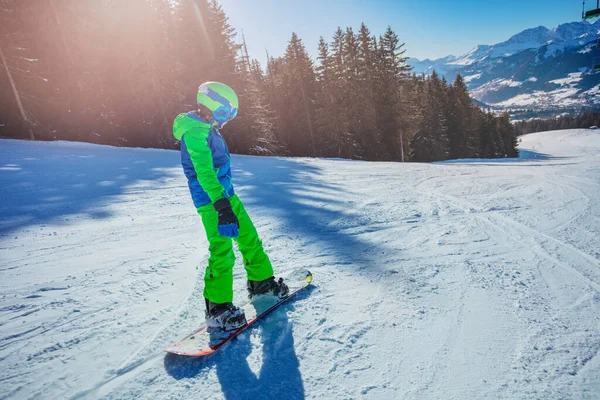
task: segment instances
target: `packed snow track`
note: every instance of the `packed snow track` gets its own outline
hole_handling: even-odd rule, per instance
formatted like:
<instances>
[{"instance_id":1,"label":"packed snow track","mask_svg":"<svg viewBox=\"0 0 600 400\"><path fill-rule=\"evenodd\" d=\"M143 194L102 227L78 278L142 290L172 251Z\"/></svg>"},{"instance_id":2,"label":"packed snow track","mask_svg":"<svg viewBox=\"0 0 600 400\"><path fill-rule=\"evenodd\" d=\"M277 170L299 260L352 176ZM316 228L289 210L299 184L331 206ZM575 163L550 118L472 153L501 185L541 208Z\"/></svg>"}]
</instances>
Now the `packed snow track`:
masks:
<instances>
[{"instance_id":1,"label":"packed snow track","mask_svg":"<svg viewBox=\"0 0 600 400\"><path fill-rule=\"evenodd\" d=\"M191 203L176 151L129 149L77 143L0 140L0 399L435 399L600 399L600 132L573 130L532 134L522 138L520 159L466 160L428 164L374 163L356 161L233 156L235 186L256 224L277 272L283 274L301 266L313 271L314 287L277 311L208 358L184 358L163 353L163 349L195 329L203 320L202 279L208 253L202 225ZM235 271L236 300L245 299L244 270L238 261Z\"/></svg>"}]
</instances>

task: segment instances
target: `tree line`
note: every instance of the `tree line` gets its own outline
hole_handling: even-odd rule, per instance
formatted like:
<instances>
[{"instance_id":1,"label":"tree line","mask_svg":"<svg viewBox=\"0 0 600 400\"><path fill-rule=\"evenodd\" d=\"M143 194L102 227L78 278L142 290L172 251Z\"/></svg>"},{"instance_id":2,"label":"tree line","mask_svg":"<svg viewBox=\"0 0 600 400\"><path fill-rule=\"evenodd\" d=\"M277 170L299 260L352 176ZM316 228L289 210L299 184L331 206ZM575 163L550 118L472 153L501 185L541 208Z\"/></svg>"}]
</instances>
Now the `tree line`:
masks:
<instances>
[{"instance_id":1,"label":"tree line","mask_svg":"<svg viewBox=\"0 0 600 400\"><path fill-rule=\"evenodd\" d=\"M222 130L233 152L245 154L356 158L365 160L428 161L472 157L516 157L516 134L506 114L500 116L483 111L471 101L465 83L459 75L451 84L436 74L421 76L410 73L404 45L389 26L383 35L375 36L363 23L356 31L351 27L337 29L330 41L320 38L316 63L311 59L301 38L293 33L283 56L269 56L265 66L249 56L244 39L238 37L217 0L49 0L42 2L30 0L4 0L0 5L0 135L41 140L69 140L125 146L177 148L171 132L173 118L179 113L194 110L197 87L204 81L222 81L235 89L240 98L240 115Z\"/></svg>"},{"instance_id":2,"label":"tree line","mask_svg":"<svg viewBox=\"0 0 600 400\"><path fill-rule=\"evenodd\" d=\"M518 135L546 131L569 129L574 129L589 128L593 126L600 126L600 112L591 112L578 115L562 115L554 118L544 119L534 119L518 121L514 125Z\"/></svg>"}]
</instances>

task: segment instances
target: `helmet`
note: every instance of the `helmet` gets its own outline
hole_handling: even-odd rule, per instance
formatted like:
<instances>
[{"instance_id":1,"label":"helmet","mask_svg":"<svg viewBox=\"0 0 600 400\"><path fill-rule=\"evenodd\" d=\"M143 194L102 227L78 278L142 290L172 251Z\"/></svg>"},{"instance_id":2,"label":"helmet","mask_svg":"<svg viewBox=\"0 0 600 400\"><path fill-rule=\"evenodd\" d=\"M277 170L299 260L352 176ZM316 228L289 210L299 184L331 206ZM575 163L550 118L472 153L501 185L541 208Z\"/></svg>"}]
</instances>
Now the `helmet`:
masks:
<instances>
[{"instance_id":1,"label":"helmet","mask_svg":"<svg viewBox=\"0 0 600 400\"><path fill-rule=\"evenodd\" d=\"M230 87L222 83L216 82L204 82L199 88L197 96L197 103L207 108L212 112L213 122L216 122L220 128L226 123L234 119L237 114L239 104L237 95Z\"/></svg>"}]
</instances>

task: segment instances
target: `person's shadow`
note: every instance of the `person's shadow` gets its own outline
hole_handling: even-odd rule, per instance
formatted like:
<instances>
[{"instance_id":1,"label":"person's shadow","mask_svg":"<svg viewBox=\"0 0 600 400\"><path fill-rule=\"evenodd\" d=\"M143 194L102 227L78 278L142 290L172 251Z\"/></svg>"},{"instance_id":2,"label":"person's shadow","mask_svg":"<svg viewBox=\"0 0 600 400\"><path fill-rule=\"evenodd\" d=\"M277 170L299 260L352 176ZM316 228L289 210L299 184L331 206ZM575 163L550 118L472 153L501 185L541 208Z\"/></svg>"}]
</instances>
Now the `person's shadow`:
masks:
<instances>
[{"instance_id":1,"label":"person's shadow","mask_svg":"<svg viewBox=\"0 0 600 400\"><path fill-rule=\"evenodd\" d=\"M212 355L205 358L197 358L183 357L170 354L165 356L164 365L167 372L175 379L192 378L216 365L216 373L219 380L224 398L228 400L243 399L269 399L284 398L288 400L305 399L303 383L299 368L299 362L294 348L293 325L288 321L287 312L294 309L293 303L289 302L281 306L271 314L260 321ZM247 359L252 351L252 343L250 337L255 333L261 338L262 350L262 365L257 376L251 369ZM295 301L305 296L309 293L299 294Z\"/></svg>"}]
</instances>

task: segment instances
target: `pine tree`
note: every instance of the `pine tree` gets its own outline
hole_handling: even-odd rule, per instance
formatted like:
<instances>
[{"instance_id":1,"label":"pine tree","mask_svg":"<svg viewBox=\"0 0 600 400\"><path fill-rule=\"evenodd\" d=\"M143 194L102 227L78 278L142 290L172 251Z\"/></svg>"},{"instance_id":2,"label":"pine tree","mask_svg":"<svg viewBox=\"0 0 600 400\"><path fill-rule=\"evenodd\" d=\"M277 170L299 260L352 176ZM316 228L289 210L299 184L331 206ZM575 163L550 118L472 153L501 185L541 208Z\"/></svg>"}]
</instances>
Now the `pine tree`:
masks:
<instances>
[{"instance_id":1,"label":"pine tree","mask_svg":"<svg viewBox=\"0 0 600 400\"><path fill-rule=\"evenodd\" d=\"M409 156L413 153L411 146L416 135L420 131L426 109L425 85L426 86L424 77L414 75L404 82L400 89L399 95L404 114L403 123L403 127L405 134L405 151Z\"/></svg>"},{"instance_id":2,"label":"pine tree","mask_svg":"<svg viewBox=\"0 0 600 400\"><path fill-rule=\"evenodd\" d=\"M2 85L0 88L2 94L0 96L0 120L5 121L3 125L8 125L11 131L15 131L22 130L26 131L31 140L35 140L35 136L33 128L33 124L23 103L23 91L21 87L21 82L17 82L17 71L19 67L15 66L17 57L10 57L20 49L25 48L15 45L14 41L22 37L21 27L18 21L15 17L17 7L14 1L7 1L0 4L0 20L2 23L0 26L0 74ZM19 117L9 118L11 114Z\"/></svg>"},{"instance_id":3,"label":"pine tree","mask_svg":"<svg viewBox=\"0 0 600 400\"><path fill-rule=\"evenodd\" d=\"M362 155L362 150L359 145L357 139L360 134L360 127L363 105L363 96L359 80L359 46L358 39L351 27L347 28L344 34L344 45L342 49L343 55L343 73L338 89L339 106L336 112L339 117L338 120L343 129L337 139L338 157L351 158Z\"/></svg>"},{"instance_id":4,"label":"pine tree","mask_svg":"<svg viewBox=\"0 0 600 400\"><path fill-rule=\"evenodd\" d=\"M348 118L349 113L346 109L348 96L348 73L347 68L346 33L339 26L334 35L330 46L331 50L331 54L329 62L330 70L330 79L325 88L327 92L324 94L330 101L326 104L326 108L322 108L320 114L323 121L323 126L327 128L323 133L324 141L323 146L325 155L332 157L348 157L345 150L349 147L347 138L350 125Z\"/></svg>"},{"instance_id":5,"label":"pine tree","mask_svg":"<svg viewBox=\"0 0 600 400\"><path fill-rule=\"evenodd\" d=\"M322 85L326 85L331 83L331 61L329 49L329 45L322 36L319 38L318 49L318 54L317 58L318 64L315 68L316 78Z\"/></svg>"},{"instance_id":6,"label":"pine tree","mask_svg":"<svg viewBox=\"0 0 600 400\"><path fill-rule=\"evenodd\" d=\"M457 75L456 79L448 91L448 124L449 136L450 158L456 159L466 157L469 153L469 138L471 134L471 130L470 126L472 122L470 112L471 100L469 97L467 89L461 75Z\"/></svg>"},{"instance_id":7,"label":"pine tree","mask_svg":"<svg viewBox=\"0 0 600 400\"><path fill-rule=\"evenodd\" d=\"M315 79L313 65L300 38L293 32L283 59L283 71L281 92L287 97L285 103L280 105L279 111L281 116L282 129L287 137L286 141L292 154L316 156L315 132L313 126L314 112L313 108L315 92Z\"/></svg>"},{"instance_id":8,"label":"pine tree","mask_svg":"<svg viewBox=\"0 0 600 400\"><path fill-rule=\"evenodd\" d=\"M513 158L518 156L517 141L516 132L514 126L510 122L510 118L509 114L505 112L500 117L496 118L497 124L496 128L504 146L502 150L498 155L500 157L509 157Z\"/></svg>"},{"instance_id":9,"label":"pine tree","mask_svg":"<svg viewBox=\"0 0 600 400\"><path fill-rule=\"evenodd\" d=\"M334 90L335 86L333 66L333 59L330 53L328 44L323 37L320 37L318 48L318 55L317 59L318 63L315 69L317 84L317 93L315 103L315 128L320 139L320 155L327 156L336 156L335 152L329 144L335 141L337 131L336 116L332 113L337 104L334 95Z\"/></svg>"},{"instance_id":10,"label":"pine tree","mask_svg":"<svg viewBox=\"0 0 600 400\"><path fill-rule=\"evenodd\" d=\"M425 98L422 123L420 128L413 139L411 145L412 150L411 157L411 161L435 161L444 160L448 158L450 154L450 147L448 135L448 126L443 104L445 99L443 82L439 78L438 74L434 71L426 83Z\"/></svg>"},{"instance_id":11,"label":"pine tree","mask_svg":"<svg viewBox=\"0 0 600 400\"><path fill-rule=\"evenodd\" d=\"M276 120L264 90L264 79L262 70L258 61L250 59L247 48L245 38L243 38L242 51L242 62L241 69L244 91L239 94L240 101L243 105L244 109L243 115L246 123L241 125L244 134L240 135L245 139L244 143L240 143L240 147L247 149L250 154L265 155L285 154L286 150L277 139L275 132Z\"/></svg>"},{"instance_id":12,"label":"pine tree","mask_svg":"<svg viewBox=\"0 0 600 400\"><path fill-rule=\"evenodd\" d=\"M399 89L402 82L407 79L410 67L406 65L407 57L404 56L404 43L400 44L400 39L389 26L384 35L380 37L376 68L378 85L376 89L378 96L377 106L378 110L378 126L382 133L382 140L386 147L392 160L402 161L405 157L404 146L404 133L405 115L399 97Z\"/></svg>"},{"instance_id":13,"label":"pine tree","mask_svg":"<svg viewBox=\"0 0 600 400\"><path fill-rule=\"evenodd\" d=\"M377 107L375 99L375 62L377 47L371 34L367 26L363 23L360 28L358 39L359 44L358 51L358 96L357 100L360 100L360 117L358 121L358 128L359 135L358 139L361 143L361 147L366 159L378 159L383 152L380 134L377 128Z\"/></svg>"},{"instance_id":14,"label":"pine tree","mask_svg":"<svg viewBox=\"0 0 600 400\"><path fill-rule=\"evenodd\" d=\"M480 147L480 156L483 158L494 158L497 154L495 135L495 123L493 114L490 111L482 113L480 121L479 129Z\"/></svg>"},{"instance_id":15,"label":"pine tree","mask_svg":"<svg viewBox=\"0 0 600 400\"><path fill-rule=\"evenodd\" d=\"M228 18L222 8L216 0L211 0L209 7L209 18L211 23L209 31L209 35L212 45L214 53L214 59L213 72L217 81L227 82L233 89L239 81L239 71L238 56L241 46L235 43L236 31L228 22Z\"/></svg>"}]
</instances>

